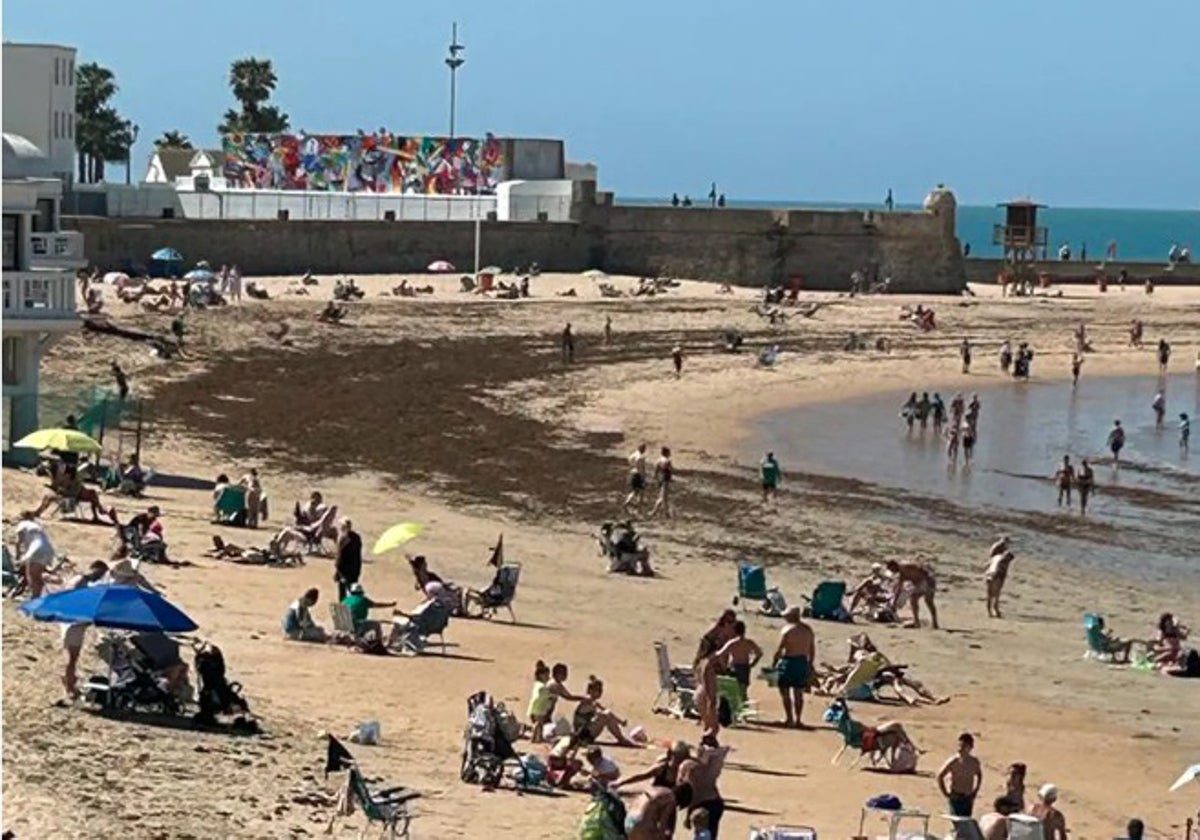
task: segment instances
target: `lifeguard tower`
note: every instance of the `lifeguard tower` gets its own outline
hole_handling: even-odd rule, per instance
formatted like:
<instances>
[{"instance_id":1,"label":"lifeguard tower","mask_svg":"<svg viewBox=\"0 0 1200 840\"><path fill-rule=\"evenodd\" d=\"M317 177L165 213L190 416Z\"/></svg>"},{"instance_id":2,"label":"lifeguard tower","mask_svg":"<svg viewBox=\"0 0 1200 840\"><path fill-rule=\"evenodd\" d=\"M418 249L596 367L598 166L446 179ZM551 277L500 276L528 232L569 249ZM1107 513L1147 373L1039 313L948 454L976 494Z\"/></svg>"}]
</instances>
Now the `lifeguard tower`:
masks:
<instances>
[{"instance_id":1,"label":"lifeguard tower","mask_svg":"<svg viewBox=\"0 0 1200 840\"><path fill-rule=\"evenodd\" d=\"M1026 198L996 205L1005 208L1005 223L994 225L993 244L1002 246L1004 266L999 280L1006 285L1013 285L1017 294L1031 294L1037 275L1036 268L1039 252L1044 256L1048 240L1047 227L1037 225L1037 211L1045 206Z\"/></svg>"}]
</instances>

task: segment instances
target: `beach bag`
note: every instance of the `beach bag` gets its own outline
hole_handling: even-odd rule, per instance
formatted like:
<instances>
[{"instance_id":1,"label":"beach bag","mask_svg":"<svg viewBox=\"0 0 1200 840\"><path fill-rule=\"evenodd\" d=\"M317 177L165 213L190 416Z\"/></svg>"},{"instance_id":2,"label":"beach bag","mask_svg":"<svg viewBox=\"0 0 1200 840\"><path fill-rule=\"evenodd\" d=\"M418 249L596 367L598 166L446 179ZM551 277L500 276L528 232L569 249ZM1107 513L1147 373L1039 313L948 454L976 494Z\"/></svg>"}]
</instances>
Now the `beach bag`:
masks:
<instances>
[{"instance_id":1,"label":"beach bag","mask_svg":"<svg viewBox=\"0 0 1200 840\"><path fill-rule=\"evenodd\" d=\"M624 829L625 817L625 807L620 799L603 790L597 790L593 794L581 820L579 836L580 840L619 840L626 836Z\"/></svg>"},{"instance_id":2,"label":"beach bag","mask_svg":"<svg viewBox=\"0 0 1200 840\"><path fill-rule=\"evenodd\" d=\"M494 710L495 714L496 728L509 742L513 742L519 738L522 730L522 726L520 722L513 713L506 708L503 703L497 703Z\"/></svg>"},{"instance_id":3,"label":"beach bag","mask_svg":"<svg viewBox=\"0 0 1200 840\"><path fill-rule=\"evenodd\" d=\"M358 723L349 736L349 740L353 743L365 745L378 745L381 735L381 727L379 722L374 720Z\"/></svg>"},{"instance_id":4,"label":"beach bag","mask_svg":"<svg viewBox=\"0 0 1200 840\"><path fill-rule=\"evenodd\" d=\"M881 810L900 811L903 807L902 803L898 796L889 793L885 793L869 798L866 803L866 807Z\"/></svg>"},{"instance_id":5,"label":"beach bag","mask_svg":"<svg viewBox=\"0 0 1200 840\"><path fill-rule=\"evenodd\" d=\"M915 748L909 743L905 742L900 744L896 751L895 757L890 766L891 772L899 774L908 774L915 773L917 768L918 758Z\"/></svg>"}]
</instances>

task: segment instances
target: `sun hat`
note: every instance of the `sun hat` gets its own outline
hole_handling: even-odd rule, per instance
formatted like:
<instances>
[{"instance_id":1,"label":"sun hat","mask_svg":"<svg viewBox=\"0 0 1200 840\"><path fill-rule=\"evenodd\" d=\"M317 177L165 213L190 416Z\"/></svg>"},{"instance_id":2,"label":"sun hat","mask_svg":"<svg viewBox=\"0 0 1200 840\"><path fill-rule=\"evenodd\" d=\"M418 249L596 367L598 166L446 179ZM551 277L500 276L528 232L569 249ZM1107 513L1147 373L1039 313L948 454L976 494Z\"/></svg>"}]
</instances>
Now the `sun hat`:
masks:
<instances>
[{"instance_id":1,"label":"sun hat","mask_svg":"<svg viewBox=\"0 0 1200 840\"><path fill-rule=\"evenodd\" d=\"M1052 784L1048 783L1040 786L1038 793L1040 798L1045 801L1050 802L1057 800L1058 794L1057 787Z\"/></svg>"},{"instance_id":2,"label":"sun hat","mask_svg":"<svg viewBox=\"0 0 1200 840\"><path fill-rule=\"evenodd\" d=\"M363 586L359 583L356 582L349 585L348 591L353 594L359 595L363 594Z\"/></svg>"}]
</instances>

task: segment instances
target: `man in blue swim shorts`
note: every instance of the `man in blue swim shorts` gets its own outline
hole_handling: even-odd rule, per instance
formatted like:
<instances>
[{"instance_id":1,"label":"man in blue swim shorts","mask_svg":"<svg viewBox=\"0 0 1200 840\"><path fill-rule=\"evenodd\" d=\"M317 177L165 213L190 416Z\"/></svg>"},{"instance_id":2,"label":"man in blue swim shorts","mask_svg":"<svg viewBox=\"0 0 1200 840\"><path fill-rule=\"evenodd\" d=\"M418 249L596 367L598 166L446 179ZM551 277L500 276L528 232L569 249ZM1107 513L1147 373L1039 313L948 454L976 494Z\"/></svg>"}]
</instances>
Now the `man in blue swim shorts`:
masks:
<instances>
[{"instance_id":1,"label":"man in blue swim shorts","mask_svg":"<svg viewBox=\"0 0 1200 840\"><path fill-rule=\"evenodd\" d=\"M805 691L809 685L815 662L815 638L812 628L801 620L801 613L799 607L792 607L783 614L785 625L781 633L779 646L775 655L775 664L778 674L778 685L785 712L785 727L805 728L801 720Z\"/></svg>"}]
</instances>

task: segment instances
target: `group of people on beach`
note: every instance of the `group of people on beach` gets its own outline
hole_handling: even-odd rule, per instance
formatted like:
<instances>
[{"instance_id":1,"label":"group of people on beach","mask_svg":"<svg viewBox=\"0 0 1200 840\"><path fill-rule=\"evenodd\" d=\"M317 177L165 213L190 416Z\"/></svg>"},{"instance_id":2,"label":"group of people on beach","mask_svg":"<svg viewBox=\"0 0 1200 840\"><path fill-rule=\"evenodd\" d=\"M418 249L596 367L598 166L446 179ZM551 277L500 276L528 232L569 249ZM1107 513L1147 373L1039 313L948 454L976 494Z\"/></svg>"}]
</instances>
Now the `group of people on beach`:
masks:
<instances>
[{"instance_id":1,"label":"group of people on beach","mask_svg":"<svg viewBox=\"0 0 1200 840\"><path fill-rule=\"evenodd\" d=\"M654 464L652 473L648 473L647 443L642 443L627 457L628 469L628 489L623 505L626 512L641 514L645 505L646 493L652 480L657 489L657 496L647 515L650 519L660 515L666 518L671 518L671 490L676 477L670 447L662 445L659 456Z\"/></svg>"},{"instance_id":2,"label":"group of people on beach","mask_svg":"<svg viewBox=\"0 0 1200 840\"><path fill-rule=\"evenodd\" d=\"M961 450L967 466L971 464L978 435L978 426L981 408L981 403L977 394L972 394L968 402L960 391L952 397L948 409L939 393L935 392L931 398L928 392L923 392L919 398L916 392L912 392L901 408L899 416L903 419L910 434L917 424L922 432L932 423L935 434L944 436L947 441L946 455L951 464L956 464Z\"/></svg>"}]
</instances>

